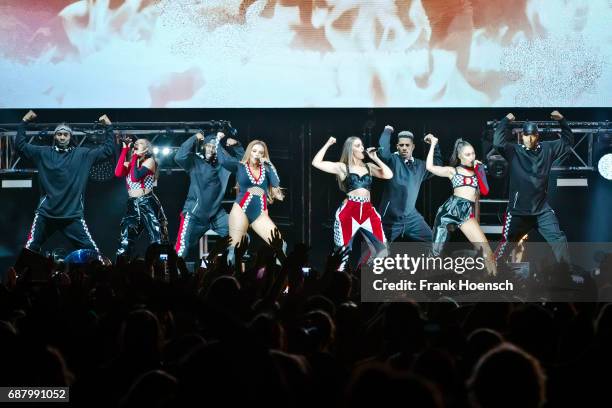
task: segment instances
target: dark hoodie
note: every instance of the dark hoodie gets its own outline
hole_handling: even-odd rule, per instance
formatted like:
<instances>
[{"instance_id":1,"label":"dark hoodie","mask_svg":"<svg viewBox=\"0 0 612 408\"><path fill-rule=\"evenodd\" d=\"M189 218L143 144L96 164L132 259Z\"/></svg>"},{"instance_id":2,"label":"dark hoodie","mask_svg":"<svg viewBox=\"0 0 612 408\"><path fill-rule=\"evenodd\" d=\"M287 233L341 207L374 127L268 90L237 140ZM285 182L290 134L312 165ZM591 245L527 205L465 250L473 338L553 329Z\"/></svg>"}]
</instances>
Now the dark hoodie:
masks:
<instances>
[{"instance_id":1,"label":"dark hoodie","mask_svg":"<svg viewBox=\"0 0 612 408\"><path fill-rule=\"evenodd\" d=\"M194 135L185 141L178 150L175 156L176 163L189 173L190 181L190 185L187 198L183 208L183 212L188 212L203 222L207 221L216 214L219 209L226 190L229 177L231 173L225 169L216 161L211 163L195 153L195 146L198 138ZM244 153L244 148L239 144L233 147L225 148L235 156L241 158ZM211 141L214 137L207 136L205 142Z\"/></svg>"},{"instance_id":2,"label":"dark hoodie","mask_svg":"<svg viewBox=\"0 0 612 408\"><path fill-rule=\"evenodd\" d=\"M564 117L559 122L561 129L561 139L554 141L547 141L539 142L536 148L530 150L521 144L507 142L506 133L509 122L508 118L504 117L495 128L493 144L500 154L508 161L510 178L508 211L515 215L538 215L550 208L547 202L547 191L550 172L553 164L574 142L574 136Z\"/></svg>"},{"instance_id":3,"label":"dark hoodie","mask_svg":"<svg viewBox=\"0 0 612 408\"><path fill-rule=\"evenodd\" d=\"M20 156L33 162L37 168L41 187L41 198L37 209L38 213L50 218L79 218L84 216L84 194L89 176L90 169L93 164L113 156L115 144L112 126L106 126L106 140L101 146L94 148L74 147L64 151L60 151L51 146L39 146L29 144L26 140L26 132L27 122L23 122L19 125L15 141L16 148Z\"/></svg>"}]
</instances>

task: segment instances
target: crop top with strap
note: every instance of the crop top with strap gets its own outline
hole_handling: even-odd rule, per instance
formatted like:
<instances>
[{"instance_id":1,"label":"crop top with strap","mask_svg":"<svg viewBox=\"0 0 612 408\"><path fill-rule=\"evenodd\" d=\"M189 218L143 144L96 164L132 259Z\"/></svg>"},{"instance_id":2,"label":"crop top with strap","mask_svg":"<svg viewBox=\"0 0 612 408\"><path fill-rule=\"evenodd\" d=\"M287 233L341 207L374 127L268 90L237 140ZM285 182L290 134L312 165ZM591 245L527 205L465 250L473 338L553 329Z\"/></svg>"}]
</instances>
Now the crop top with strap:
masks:
<instances>
[{"instance_id":1,"label":"crop top with strap","mask_svg":"<svg viewBox=\"0 0 612 408\"><path fill-rule=\"evenodd\" d=\"M452 186L454 189L460 187L468 186L479 190L482 195L487 195L489 191L486 175L482 166L477 165L473 168L465 167L466 169L474 171L473 175L469 175L460 174L457 170L458 167L455 168L455 173L451 179Z\"/></svg>"},{"instance_id":2,"label":"crop top with strap","mask_svg":"<svg viewBox=\"0 0 612 408\"><path fill-rule=\"evenodd\" d=\"M138 167L138 156L134 153L127 169L124 165L125 158L129 149L123 148L115 170L115 175L118 177L125 177L127 190L153 189L155 182L155 173L149 169L143 168L143 166ZM138 179L134 171L138 168L139 172L146 169L146 173Z\"/></svg>"},{"instance_id":3,"label":"crop top with strap","mask_svg":"<svg viewBox=\"0 0 612 408\"><path fill-rule=\"evenodd\" d=\"M346 191L349 192L360 188L364 188L371 192L372 181L373 180L369 166L367 166L369 172L361 176L356 173L351 173L347 164L346 166L347 175L344 181L346 186Z\"/></svg>"}]
</instances>

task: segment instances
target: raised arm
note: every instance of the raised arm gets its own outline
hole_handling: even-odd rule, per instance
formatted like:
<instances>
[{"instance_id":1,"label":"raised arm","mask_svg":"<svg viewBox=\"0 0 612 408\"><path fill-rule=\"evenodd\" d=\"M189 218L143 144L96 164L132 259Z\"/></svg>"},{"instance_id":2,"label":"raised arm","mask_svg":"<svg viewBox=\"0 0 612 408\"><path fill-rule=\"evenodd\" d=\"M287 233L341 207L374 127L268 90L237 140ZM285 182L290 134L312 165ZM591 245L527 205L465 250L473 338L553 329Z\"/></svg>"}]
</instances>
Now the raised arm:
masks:
<instances>
[{"instance_id":1,"label":"raised arm","mask_svg":"<svg viewBox=\"0 0 612 408\"><path fill-rule=\"evenodd\" d=\"M455 171L452 167L443 166L439 166L434 164L434 153L436 146L438 143L438 139L431 134L426 135L424 140L428 143L430 143L430 148L427 156L426 163L426 170L437 176L442 177L450 178L454 175Z\"/></svg>"},{"instance_id":2,"label":"raised arm","mask_svg":"<svg viewBox=\"0 0 612 408\"><path fill-rule=\"evenodd\" d=\"M559 140L552 142L554 159L556 159L566 152L568 148L572 147L574 143L574 135L565 118L565 117L555 110L551 114L551 118L558 121L561 128L561 137Z\"/></svg>"},{"instance_id":3,"label":"raised arm","mask_svg":"<svg viewBox=\"0 0 612 408\"><path fill-rule=\"evenodd\" d=\"M110 120L107 115L103 115L98 119L105 127L106 139L104 143L100 146L89 150L88 155L94 162L102 161L110 157L114 154L115 150L115 141L113 129L112 124Z\"/></svg>"},{"instance_id":4,"label":"raised arm","mask_svg":"<svg viewBox=\"0 0 612 408\"><path fill-rule=\"evenodd\" d=\"M189 138L181 144L175 155L175 162L182 168L187 171L190 169L193 163L194 149L196 142L204 140L204 135L200 132L199 132Z\"/></svg>"},{"instance_id":5,"label":"raised arm","mask_svg":"<svg viewBox=\"0 0 612 408\"><path fill-rule=\"evenodd\" d=\"M33 120L37 117L36 113L30 109L22 119L22 121L18 127L17 132L15 139L15 145L16 149L20 156L26 159L34 160L38 157L41 150L46 147L41 146L37 146L29 144L26 140L26 129L29 122Z\"/></svg>"},{"instance_id":6,"label":"raised arm","mask_svg":"<svg viewBox=\"0 0 612 408\"><path fill-rule=\"evenodd\" d=\"M217 157L222 167L233 173L237 172L239 167L240 163L239 159L229 154L222 145L223 144L219 143L217 149ZM218 132L216 137L220 140L226 136L223 132Z\"/></svg>"},{"instance_id":7,"label":"raised arm","mask_svg":"<svg viewBox=\"0 0 612 408\"><path fill-rule=\"evenodd\" d=\"M330 146L336 143L336 139L334 137L330 137L323 147L317 152L312 161L312 165L316 168L325 172L336 175L342 175L341 163L337 162L325 161L323 159L327 151Z\"/></svg>"},{"instance_id":8,"label":"raised arm","mask_svg":"<svg viewBox=\"0 0 612 408\"><path fill-rule=\"evenodd\" d=\"M373 176L378 178L385 179L391 179L393 176L393 171L378 157L376 153L377 149L375 148L367 148L366 152L370 158L374 163L369 163L368 166L369 166Z\"/></svg>"},{"instance_id":9,"label":"raised arm","mask_svg":"<svg viewBox=\"0 0 612 408\"><path fill-rule=\"evenodd\" d=\"M443 166L443 162L441 152L439 145L440 144L436 144L434 148L433 158L433 162L434 166L442 167ZM422 181L424 181L434 176L434 174L426 170L425 172L424 170Z\"/></svg>"},{"instance_id":10,"label":"raised arm","mask_svg":"<svg viewBox=\"0 0 612 408\"><path fill-rule=\"evenodd\" d=\"M232 138L228 138L227 140L226 138L226 146L225 144L226 152L228 153L235 158L239 160L244 156L245 152L245 150L241 143L237 140Z\"/></svg>"},{"instance_id":11,"label":"raised arm","mask_svg":"<svg viewBox=\"0 0 612 408\"><path fill-rule=\"evenodd\" d=\"M380 159L387 164L391 161L392 155L390 142L392 133L394 132L394 128L390 125L386 125L383 131L380 136L379 141L379 146Z\"/></svg>"},{"instance_id":12,"label":"raised arm","mask_svg":"<svg viewBox=\"0 0 612 408\"><path fill-rule=\"evenodd\" d=\"M508 157L508 150L511 148L506 139L506 135L507 129L509 123L515 120L515 116L511 113L508 113L505 117L500 120L497 124L494 131L493 141L493 145L500 155L501 155L507 159Z\"/></svg>"},{"instance_id":13,"label":"raised arm","mask_svg":"<svg viewBox=\"0 0 612 408\"><path fill-rule=\"evenodd\" d=\"M126 161L127 156L130 146L123 143L122 151L121 151L115 170L115 177L124 177L128 174L129 168L129 162Z\"/></svg>"}]
</instances>

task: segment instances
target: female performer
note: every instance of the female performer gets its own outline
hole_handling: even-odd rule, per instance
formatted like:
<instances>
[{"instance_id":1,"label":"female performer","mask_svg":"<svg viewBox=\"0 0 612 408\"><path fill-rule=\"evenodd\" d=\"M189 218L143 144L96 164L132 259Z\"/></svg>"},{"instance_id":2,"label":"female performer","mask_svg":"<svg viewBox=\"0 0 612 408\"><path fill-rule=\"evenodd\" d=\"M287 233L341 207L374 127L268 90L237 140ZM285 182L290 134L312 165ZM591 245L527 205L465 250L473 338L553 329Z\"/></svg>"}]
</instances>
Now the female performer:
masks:
<instances>
[{"instance_id":1,"label":"female performer","mask_svg":"<svg viewBox=\"0 0 612 408\"><path fill-rule=\"evenodd\" d=\"M125 216L121 219L119 248L117 252L117 256L131 257L136 240L144 228L148 234L150 243L168 244L167 219L159 200L153 192L153 188L157 177L157 163L152 151L151 142L147 139L137 139L131 153L131 159L127 158L130 143L123 142L123 147L115 171L115 177L125 177L129 197Z\"/></svg>"},{"instance_id":2,"label":"female performer","mask_svg":"<svg viewBox=\"0 0 612 408\"><path fill-rule=\"evenodd\" d=\"M435 147L439 141L431 133L425 136L424 141L431 144L426 163L427 170L437 176L450 178L453 189L453 195L439 208L435 219L433 231L433 255L438 256L441 252L449 236L447 226L454 225L458 226L470 242L476 246L482 248L486 266L490 274L496 275L496 267L492 251L484 234L474 216L474 208L481 192L484 196L488 194L488 187L485 174L480 162L476 160L474 148L469 142L459 139L455 143L451 160L451 167L434 165L433 160Z\"/></svg>"},{"instance_id":3,"label":"female performer","mask_svg":"<svg viewBox=\"0 0 612 408\"><path fill-rule=\"evenodd\" d=\"M336 212L334 226L334 243L336 247L351 247L354 236L359 230L365 236L369 246L375 250L375 256L383 256L386 251L386 240L380 216L370 201L370 194L373 178L390 179L394 176L392 170L377 157L376 148L370 148L366 152L360 138L356 137L349 137L344 144L339 162L323 161L327 149L337 141L331 136L329 139L312 160L312 165L318 169L336 176L340 189L348 195ZM364 163L364 150L374 163ZM342 270L346 262L346 258L341 266ZM362 259L359 264L366 260Z\"/></svg>"},{"instance_id":4,"label":"female performer","mask_svg":"<svg viewBox=\"0 0 612 408\"><path fill-rule=\"evenodd\" d=\"M280 187L280 180L275 167L270 160L268 147L264 141L254 140L249 143L241 160L234 158L219 144L217 151L219 162L224 168L235 174L239 189L236 199L229 215L229 233L231 240L228 256L228 263L233 266L235 262L234 250L236 246L247 232L249 225L265 241L269 243L276 226L268 214L268 205L275 200L283 201L284 195ZM220 131L217 135L219 140L226 136ZM283 252L287 244L283 243Z\"/></svg>"}]
</instances>

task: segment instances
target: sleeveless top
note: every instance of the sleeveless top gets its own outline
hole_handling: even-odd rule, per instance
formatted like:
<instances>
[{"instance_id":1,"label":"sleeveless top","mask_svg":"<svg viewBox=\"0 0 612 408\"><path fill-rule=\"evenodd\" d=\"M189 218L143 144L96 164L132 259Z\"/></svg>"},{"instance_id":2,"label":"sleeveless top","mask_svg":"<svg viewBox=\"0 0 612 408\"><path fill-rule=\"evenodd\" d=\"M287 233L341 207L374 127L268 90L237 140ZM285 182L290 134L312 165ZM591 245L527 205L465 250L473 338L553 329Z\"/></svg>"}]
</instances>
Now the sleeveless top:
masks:
<instances>
[{"instance_id":1,"label":"sleeveless top","mask_svg":"<svg viewBox=\"0 0 612 408\"><path fill-rule=\"evenodd\" d=\"M452 187L455 188L466 186L472 187L478 190L479 186L478 181L476 174L469 176L460 174L456 171L455 175L451 179Z\"/></svg>"},{"instance_id":2,"label":"sleeveless top","mask_svg":"<svg viewBox=\"0 0 612 408\"><path fill-rule=\"evenodd\" d=\"M369 166L368 167L368 173L361 176L355 173L350 173L348 165L346 165L347 175L345 181L344 180L346 187L346 191L349 192L356 189L363 188L367 189L370 192L373 180Z\"/></svg>"},{"instance_id":3,"label":"sleeveless top","mask_svg":"<svg viewBox=\"0 0 612 408\"><path fill-rule=\"evenodd\" d=\"M145 176L138 180L134 175L134 170L137 165L137 162L131 162L126 177L126 181L127 189L130 190L149 189L153 189L155 181L155 174L150 170L148 170Z\"/></svg>"}]
</instances>

